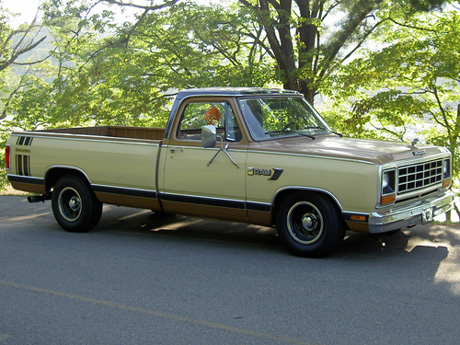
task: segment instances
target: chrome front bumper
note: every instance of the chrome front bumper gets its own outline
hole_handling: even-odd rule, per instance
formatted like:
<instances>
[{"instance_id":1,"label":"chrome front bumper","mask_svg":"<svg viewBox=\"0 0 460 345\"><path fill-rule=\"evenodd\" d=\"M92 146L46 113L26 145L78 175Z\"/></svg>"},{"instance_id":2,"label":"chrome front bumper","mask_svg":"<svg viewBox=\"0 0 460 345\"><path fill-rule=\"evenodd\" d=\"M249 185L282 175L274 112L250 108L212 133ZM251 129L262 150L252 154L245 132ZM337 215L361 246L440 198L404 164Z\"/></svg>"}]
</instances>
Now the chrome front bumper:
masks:
<instances>
[{"instance_id":1,"label":"chrome front bumper","mask_svg":"<svg viewBox=\"0 0 460 345\"><path fill-rule=\"evenodd\" d=\"M394 208L389 211L384 213L374 212L369 215L369 219L368 221L370 233L381 233L413 226L421 223L423 224L431 222L433 218L450 210L453 209L455 197L455 194L450 191L448 191L441 196L424 199L423 201L417 201L409 205L403 206L398 208Z\"/></svg>"}]
</instances>

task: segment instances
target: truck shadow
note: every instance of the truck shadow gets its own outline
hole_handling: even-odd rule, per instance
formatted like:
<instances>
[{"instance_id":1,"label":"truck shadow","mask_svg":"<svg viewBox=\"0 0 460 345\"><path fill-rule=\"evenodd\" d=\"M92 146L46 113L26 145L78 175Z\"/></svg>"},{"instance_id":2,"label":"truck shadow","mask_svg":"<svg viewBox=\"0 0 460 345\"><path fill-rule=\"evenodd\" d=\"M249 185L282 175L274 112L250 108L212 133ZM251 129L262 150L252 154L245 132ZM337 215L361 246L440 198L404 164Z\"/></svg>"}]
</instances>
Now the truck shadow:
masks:
<instances>
[{"instance_id":1,"label":"truck shadow","mask_svg":"<svg viewBox=\"0 0 460 345\"><path fill-rule=\"evenodd\" d=\"M200 219L181 216L166 216L158 215L148 210L137 209L105 205L101 221L93 231L97 233L117 233L143 235L151 237L158 237L193 239L207 241L216 241L253 246L263 246L272 251L287 253L280 241L274 228L230 222ZM411 229L406 229L392 235L387 234L373 235L348 232L340 248L327 259L367 260L410 259L430 262L434 264L446 260L459 260L460 254L458 250L460 246L460 227L433 224L426 226L418 226ZM62 231L54 221L49 203L45 204L28 204L25 199L14 197L2 197L2 206L8 216L2 219L2 229L16 228L18 223L26 222L32 219L43 232L50 228L55 230ZM25 214L24 209L29 210Z\"/></svg>"},{"instance_id":2,"label":"truck shadow","mask_svg":"<svg viewBox=\"0 0 460 345\"><path fill-rule=\"evenodd\" d=\"M175 238L185 238L210 241L219 241L233 243L268 246L277 251L286 251L279 239L275 228L240 223L201 219L175 215L164 215L156 214L148 210L142 210L105 206L102 219L95 231L121 232L125 233ZM407 229L394 234L386 234L374 235L348 232L339 250L328 258L361 258L366 255L375 258L400 258L421 259L439 263L448 257L449 253L460 245L460 232L444 226L419 226L412 229Z\"/></svg>"},{"instance_id":3,"label":"truck shadow","mask_svg":"<svg viewBox=\"0 0 460 345\"><path fill-rule=\"evenodd\" d=\"M432 224L424 226L420 225L410 229L406 229L392 235L388 234L373 235L354 233L349 234L338 252L334 254L348 265L359 265L363 271L370 270L377 271L382 275L382 279L390 279L399 281L414 287L414 291L430 291L434 288L435 294L442 294L454 296L459 296L460 276L458 272L460 261L460 253L458 249L460 245L460 232L458 227Z\"/></svg>"},{"instance_id":4,"label":"truck shadow","mask_svg":"<svg viewBox=\"0 0 460 345\"><path fill-rule=\"evenodd\" d=\"M358 257L366 256L376 258L382 257L387 258L396 258L428 261L432 263L439 263L447 258L455 249L460 243L460 238L454 235L451 230L446 227L439 229L432 227L427 228L420 226L413 229L406 229L393 234L381 234L375 235L355 233L348 233L340 249L340 253L349 257L357 256Z\"/></svg>"},{"instance_id":5,"label":"truck shadow","mask_svg":"<svg viewBox=\"0 0 460 345\"><path fill-rule=\"evenodd\" d=\"M123 208L119 208L112 206L105 206L103 215L101 221L94 231L101 231L118 232L150 236L156 236L176 238L185 238L201 240L226 242L268 246L282 250L284 249L277 236L276 229L272 228L248 224L215 220L202 219L176 215L169 215L157 214L148 210L140 210Z\"/></svg>"}]
</instances>

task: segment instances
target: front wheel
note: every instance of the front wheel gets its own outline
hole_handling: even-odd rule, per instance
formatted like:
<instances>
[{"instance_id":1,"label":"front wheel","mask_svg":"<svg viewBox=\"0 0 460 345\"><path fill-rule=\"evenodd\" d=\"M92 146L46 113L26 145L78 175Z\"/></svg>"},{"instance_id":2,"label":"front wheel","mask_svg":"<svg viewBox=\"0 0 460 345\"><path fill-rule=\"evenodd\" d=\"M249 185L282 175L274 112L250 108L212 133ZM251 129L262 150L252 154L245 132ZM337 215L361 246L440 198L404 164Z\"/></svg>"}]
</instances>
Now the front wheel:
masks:
<instances>
[{"instance_id":1,"label":"front wheel","mask_svg":"<svg viewBox=\"0 0 460 345\"><path fill-rule=\"evenodd\" d=\"M54 188L52 196L52 208L54 216L58 224L64 229L71 232L86 232L90 230L99 222L102 211L102 203L99 202L89 185L74 175L67 175L58 180Z\"/></svg>"},{"instance_id":2,"label":"front wheel","mask_svg":"<svg viewBox=\"0 0 460 345\"><path fill-rule=\"evenodd\" d=\"M289 251L295 255L307 257L320 257L328 255L338 247L344 238L345 230L337 208L329 199L321 195L313 193L294 193L282 201L277 216L277 230L281 239Z\"/></svg>"}]
</instances>

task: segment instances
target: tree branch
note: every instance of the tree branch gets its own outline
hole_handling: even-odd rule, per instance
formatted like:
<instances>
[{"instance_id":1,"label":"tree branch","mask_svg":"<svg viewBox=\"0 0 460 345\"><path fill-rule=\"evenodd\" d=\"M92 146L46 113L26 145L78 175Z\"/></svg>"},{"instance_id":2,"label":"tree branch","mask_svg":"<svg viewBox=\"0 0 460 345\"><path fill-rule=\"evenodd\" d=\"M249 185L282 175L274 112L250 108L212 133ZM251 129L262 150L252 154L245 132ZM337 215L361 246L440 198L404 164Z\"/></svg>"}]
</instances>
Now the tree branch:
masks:
<instances>
[{"instance_id":1,"label":"tree branch","mask_svg":"<svg viewBox=\"0 0 460 345\"><path fill-rule=\"evenodd\" d=\"M20 64L15 62L20 56L34 49L44 41L48 36L44 36L37 41L35 39L41 30L37 30L37 33L27 41L25 40L36 26L36 22L38 17L38 10L34 18L24 31L23 29L17 30L12 30L4 42L1 52L2 53L7 50L10 42L16 36L20 34L21 36L19 40L11 49L11 53L10 57L0 62L0 72L13 64ZM37 62L31 62L27 63L21 63L21 65L29 65L39 63Z\"/></svg>"},{"instance_id":2,"label":"tree branch","mask_svg":"<svg viewBox=\"0 0 460 345\"><path fill-rule=\"evenodd\" d=\"M350 10L348 19L344 25L342 30L332 42L328 49L329 53L325 58L326 63L324 69L328 69L329 66L335 58L344 45L345 41L346 43L354 33L359 26L364 20L383 0L376 0L372 1L362 0L357 3L354 8ZM321 73L324 75L325 71ZM358 9L362 6L361 10Z\"/></svg>"},{"instance_id":3,"label":"tree branch","mask_svg":"<svg viewBox=\"0 0 460 345\"><path fill-rule=\"evenodd\" d=\"M447 117L447 113L445 110L439 97L438 91L436 86L432 84L432 92L435 98L442 115L444 123L439 122L437 118L435 116L435 121L437 122L446 128L450 137L453 130L449 122Z\"/></svg>"},{"instance_id":4,"label":"tree branch","mask_svg":"<svg viewBox=\"0 0 460 345\"><path fill-rule=\"evenodd\" d=\"M399 26L403 27L417 30L421 31L425 31L439 34L443 32L440 32L435 29L431 29L429 28L416 26L407 24L401 23L392 18L388 18L390 21Z\"/></svg>"},{"instance_id":5,"label":"tree branch","mask_svg":"<svg viewBox=\"0 0 460 345\"><path fill-rule=\"evenodd\" d=\"M140 9L149 10L156 10L171 6L175 4L181 0L175 0L165 1L164 3L157 5L149 5L151 6L145 5L141 5L130 3L126 3L122 1L116 0L100 0L100 2L104 2L124 7L132 7Z\"/></svg>"}]
</instances>

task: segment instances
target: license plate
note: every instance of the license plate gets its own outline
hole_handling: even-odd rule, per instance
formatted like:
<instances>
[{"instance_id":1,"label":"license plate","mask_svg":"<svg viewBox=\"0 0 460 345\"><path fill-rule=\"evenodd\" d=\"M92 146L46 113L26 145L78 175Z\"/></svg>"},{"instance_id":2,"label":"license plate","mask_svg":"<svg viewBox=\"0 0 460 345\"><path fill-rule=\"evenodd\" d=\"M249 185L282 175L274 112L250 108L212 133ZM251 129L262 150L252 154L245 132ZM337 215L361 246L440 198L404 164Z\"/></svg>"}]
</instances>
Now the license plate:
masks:
<instances>
[{"instance_id":1,"label":"license plate","mask_svg":"<svg viewBox=\"0 0 460 345\"><path fill-rule=\"evenodd\" d=\"M422 211L422 222L423 224L428 223L433 221L434 209L434 207L429 207L431 208L427 208Z\"/></svg>"}]
</instances>

